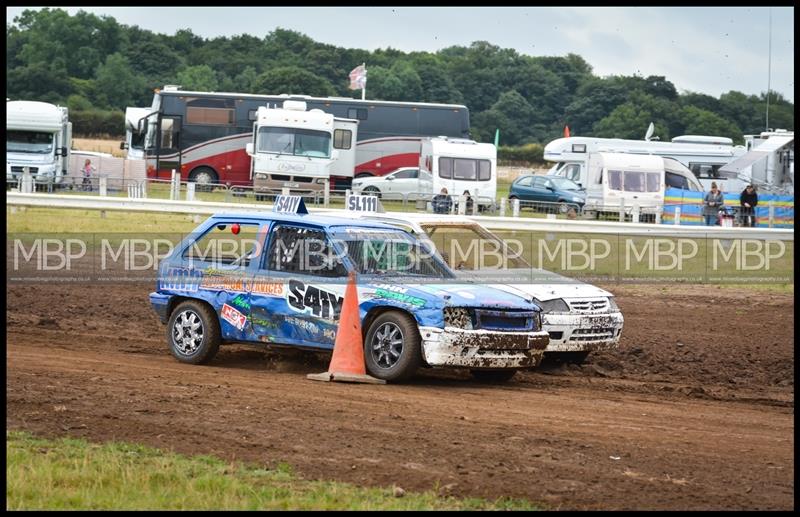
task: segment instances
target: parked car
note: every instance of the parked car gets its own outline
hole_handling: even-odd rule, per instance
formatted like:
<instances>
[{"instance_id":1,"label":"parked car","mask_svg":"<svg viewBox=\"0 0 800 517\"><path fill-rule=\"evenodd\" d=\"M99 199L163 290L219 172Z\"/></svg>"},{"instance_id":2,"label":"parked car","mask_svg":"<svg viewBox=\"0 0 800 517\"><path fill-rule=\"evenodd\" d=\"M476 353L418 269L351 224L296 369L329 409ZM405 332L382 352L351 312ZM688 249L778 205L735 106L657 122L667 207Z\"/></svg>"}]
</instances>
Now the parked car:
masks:
<instances>
[{"instance_id":1,"label":"parked car","mask_svg":"<svg viewBox=\"0 0 800 517\"><path fill-rule=\"evenodd\" d=\"M586 199L586 194L584 189L573 181L560 176L524 175L515 179L510 188L509 199L518 199L522 202L528 201L533 202L559 203L561 212L567 212L571 205L577 206L578 210L582 209ZM524 202L520 206L525 206Z\"/></svg>"},{"instance_id":2,"label":"parked car","mask_svg":"<svg viewBox=\"0 0 800 517\"><path fill-rule=\"evenodd\" d=\"M618 347L624 323L623 315L616 304L612 293L593 285L549 271L533 267L517 253L512 252L503 239L467 217L450 215L442 216L427 214L371 214L361 212L354 216L398 226L433 244L447 263L454 269L458 278L486 285L512 293L521 293L532 298L543 310L543 329L549 333L549 343L545 351L545 357L578 364L582 363L592 351L614 349ZM496 267L493 259L484 260L491 266L481 268L482 260L478 252L482 249L503 251L504 267Z\"/></svg>"},{"instance_id":3,"label":"parked car","mask_svg":"<svg viewBox=\"0 0 800 517\"><path fill-rule=\"evenodd\" d=\"M410 200L416 200L421 193L430 195L433 191L433 179L430 174L415 167L405 167L397 170L385 176L356 178L352 182L352 188L355 193L401 200L405 195Z\"/></svg>"},{"instance_id":4,"label":"parked car","mask_svg":"<svg viewBox=\"0 0 800 517\"><path fill-rule=\"evenodd\" d=\"M159 265L157 290L149 295L153 308L167 328L166 342L176 360L194 365L210 361L223 343L275 344L322 350L333 349L348 274L356 274L367 373L388 381L408 378L421 366L470 368L476 378L499 381L510 379L518 369L538 366L550 337L541 328L541 309L527 296L459 279L426 242L397 227L372 221L326 216L267 213L242 215L222 214L210 217L176 247Z\"/></svg>"}]
</instances>

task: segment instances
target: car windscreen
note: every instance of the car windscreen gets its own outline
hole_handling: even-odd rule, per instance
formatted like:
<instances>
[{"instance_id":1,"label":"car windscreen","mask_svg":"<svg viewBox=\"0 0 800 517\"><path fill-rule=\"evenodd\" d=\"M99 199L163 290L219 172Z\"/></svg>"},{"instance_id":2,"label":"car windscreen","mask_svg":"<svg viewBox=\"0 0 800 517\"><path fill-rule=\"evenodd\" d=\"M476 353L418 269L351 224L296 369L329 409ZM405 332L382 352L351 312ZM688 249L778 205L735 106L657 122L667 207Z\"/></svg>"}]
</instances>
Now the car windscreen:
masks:
<instances>
[{"instance_id":1,"label":"car windscreen","mask_svg":"<svg viewBox=\"0 0 800 517\"><path fill-rule=\"evenodd\" d=\"M398 277L444 279L454 278L454 273L437 259L436 252L424 242L416 239L410 234L401 230L354 227L333 228L331 237L355 265L358 274Z\"/></svg>"}]
</instances>

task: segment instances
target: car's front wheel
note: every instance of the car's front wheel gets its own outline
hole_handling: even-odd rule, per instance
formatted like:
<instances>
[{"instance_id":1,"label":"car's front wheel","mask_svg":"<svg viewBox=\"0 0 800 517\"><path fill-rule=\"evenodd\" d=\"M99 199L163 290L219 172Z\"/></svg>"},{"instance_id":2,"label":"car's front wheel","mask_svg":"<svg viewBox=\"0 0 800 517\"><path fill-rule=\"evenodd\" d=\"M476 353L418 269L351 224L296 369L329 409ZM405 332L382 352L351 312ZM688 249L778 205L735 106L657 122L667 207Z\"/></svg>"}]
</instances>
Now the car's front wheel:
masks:
<instances>
[{"instance_id":1,"label":"car's front wheel","mask_svg":"<svg viewBox=\"0 0 800 517\"><path fill-rule=\"evenodd\" d=\"M396 381L406 379L413 375L422 364L421 339L416 322L413 317L405 313L397 311L390 311L379 316L372 322L366 335L364 346L366 368L369 374L377 378L389 381Z\"/></svg>"},{"instance_id":2,"label":"car's front wheel","mask_svg":"<svg viewBox=\"0 0 800 517\"><path fill-rule=\"evenodd\" d=\"M169 319L167 327L167 338L170 350L174 357L182 362L192 364L203 364L211 361L218 351L221 340L221 334L216 313L208 305L195 300L187 300L179 304L173 311Z\"/></svg>"}]
</instances>

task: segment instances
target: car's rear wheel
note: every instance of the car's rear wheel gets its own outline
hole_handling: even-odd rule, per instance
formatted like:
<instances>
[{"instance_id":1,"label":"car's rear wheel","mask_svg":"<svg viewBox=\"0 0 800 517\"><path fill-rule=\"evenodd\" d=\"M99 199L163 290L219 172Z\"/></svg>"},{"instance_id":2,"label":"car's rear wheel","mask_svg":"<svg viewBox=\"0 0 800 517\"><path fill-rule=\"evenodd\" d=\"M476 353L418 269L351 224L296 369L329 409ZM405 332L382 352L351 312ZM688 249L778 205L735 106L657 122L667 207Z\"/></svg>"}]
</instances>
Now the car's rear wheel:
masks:
<instances>
[{"instance_id":1,"label":"car's rear wheel","mask_svg":"<svg viewBox=\"0 0 800 517\"><path fill-rule=\"evenodd\" d=\"M506 382L515 376L517 370L513 369L504 369L500 370L471 370L471 374L477 381L482 382L493 383Z\"/></svg>"},{"instance_id":2,"label":"car's rear wheel","mask_svg":"<svg viewBox=\"0 0 800 517\"><path fill-rule=\"evenodd\" d=\"M375 196L379 198L381 198L381 193L379 189L377 187L373 186L368 186L363 189L362 192L364 195L368 195Z\"/></svg>"},{"instance_id":3,"label":"car's rear wheel","mask_svg":"<svg viewBox=\"0 0 800 517\"><path fill-rule=\"evenodd\" d=\"M198 167L197 169L193 170L189 177L190 181L196 182L196 189L199 191L203 191L210 192L214 187L213 185L218 182L218 177L215 171L209 167Z\"/></svg>"},{"instance_id":4,"label":"car's rear wheel","mask_svg":"<svg viewBox=\"0 0 800 517\"><path fill-rule=\"evenodd\" d=\"M192 364L203 364L211 361L218 351L221 340L221 334L216 313L208 305L195 300L188 300L180 303L173 311L167 325L167 339L171 352L175 358L182 362Z\"/></svg>"},{"instance_id":5,"label":"car's rear wheel","mask_svg":"<svg viewBox=\"0 0 800 517\"><path fill-rule=\"evenodd\" d=\"M413 375L422 364L421 339L416 322L413 317L405 313L397 311L391 311L378 316L372 323L366 335L364 346L366 368L369 374L377 378L389 381L396 381L406 379Z\"/></svg>"}]
</instances>

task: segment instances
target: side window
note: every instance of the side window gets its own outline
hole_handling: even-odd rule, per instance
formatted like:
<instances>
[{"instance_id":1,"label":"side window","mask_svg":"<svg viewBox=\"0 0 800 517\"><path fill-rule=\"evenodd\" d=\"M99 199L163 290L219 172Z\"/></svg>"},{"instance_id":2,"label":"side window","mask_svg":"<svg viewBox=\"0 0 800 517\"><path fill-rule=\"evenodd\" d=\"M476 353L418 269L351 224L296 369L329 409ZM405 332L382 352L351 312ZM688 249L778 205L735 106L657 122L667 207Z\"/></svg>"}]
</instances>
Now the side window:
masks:
<instances>
[{"instance_id":1,"label":"side window","mask_svg":"<svg viewBox=\"0 0 800 517\"><path fill-rule=\"evenodd\" d=\"M526 187L530 187L533 178L531 177L522 177L517 183L518 186Z\"/></svg>"},{"instance_id":2,"label":"side window","mask_svg":"<svg viewBox=\"0 0 800 517\"><path fill-rule=\"evenodd\" d=\"M607 170L608 180L608 188L614 190L622 190L622 175L621 171L617 170Z\"/></svg>"},{"instance_id":3,"label":"side window","mask_svg":"<svg viewBox=\"0 0 800 517\"><path fill-rule=\"evenodd\" d=\"M418 170L414 169L407 169L398 172L394 174L394 179L412 179L417 177Z\"/></svg>"},{"instance_id":4,"label":"side window","mask_svg":"<svg viewBox=\"0 0 800 517\"><path fill-rule=\"evenodd\" d=\"M366 108L348 108L348 118L353 119L362 120L366 120L368 112Z\"/></svg>"},{"instance_id":5,"label":"side window","mask_svg":"<svg viewBox=\"0 0 800 517\"><path fill-rule=\"evenodd\" d=\"M179 123L178 119L169 117L164 117L161 119L160 142L160 149L178 149L178 143Z\"/></svg>"},{"instance_id":6,"label":"side window","mask_svg":"<svg viewBox=\"0 0 800 517\"><path fill-rule=\"evenodd\" d=\"M196 98L187 101L186 106L186 124L215 125L233 125L235 121L235 108L232 99Z\"/></svg>"},{"instance_id":7,"label":"side window","mask_svg":"<svg viewBox=\"0 0 800 517\"><path fill-rule=\"evenodd\" d=\"M479 178L478 176L479 181L486 181L491 179L491 162L485 160L481 160L478 162L479 170Z\"/></svg>"},{"instance_id":8,"label":"side window","mask_svg":"<svg viewBox=\"0 0 800 517\"><path fill-rule=\"evenodd\" d=\"M647 173L646 178L646 192L661 192L660 178L660 174L656 173Z\"/></svg>"},{"instance_id":9,"label":"side window","mask_svg":"<svg viewBox=\"0 0 800 517\"><path fill-rule=\"evenodd\" d=\"M249 265L250 261L260 255L261 244L258 239L258 224L242 224L233 222L217 224L184 250L183 258L192 261L206 263L212 266L238 266L245 268Z\"/></svg>"},{"instance_id":10,"label":"side window","mask_svg":"<svg viewBox=\"0 0 800 517\"><path fill-rule=\"evenodd\" d=\"M567 166L565 170L564 176L569 179L576 182L580 182L580 165L574 164L570 164L572 165Z\"/></svg>"},{"instance_id":11,"label":"side window","mask_svg":"<svg viewBox=\"0 0 800 517\"><path fill-rule=\"evenodd\" d=\"M339 129L334 130L334 135L333 144L335 149L350 149L352 146L352 131L349 130Z\"/></svg>"},{"instance_id":12,"label":"side window","mask_svg":"<svg viewBox=\"0 0 800 517\"><path fill-rule=\"evenodd\" d=\"M279 225L273 231L267 255L267 269L271 271L294 273L324 277L339 277L346 276L346 271L341 261L323 230L285 225Z\"/></svg>"},{"instance_id":13,"label":"side window","mask_svg":"<svg viewBox=\"0 0 800 517\"><path fill-rule=\"evenodd\" d=\"M535 188L539 189L543 188L543 178L539 177L532 177L532 187Z\"/></svg>"},{"instance_id":14,"label":"side window","mask_svg":"<svg viewBox=\"0 0 800 517\"><path fill-rule=\"evenodd\" d=\"M453 174L453 158L443 158L439 158L439 176L442 178L448 179L452 178Z\"/></svg>"},{"instance_id":15,"label":"side window","mask_svg":"<svg viewBox=\"0 0 800 517\"><path fill-rule=\"evenodd\" d=\"M665 183L667 188L672 188L689 189L688 182L686 178L680 175L673 173L669 172L665 172Z\"/></svg>"}]
</instances>

